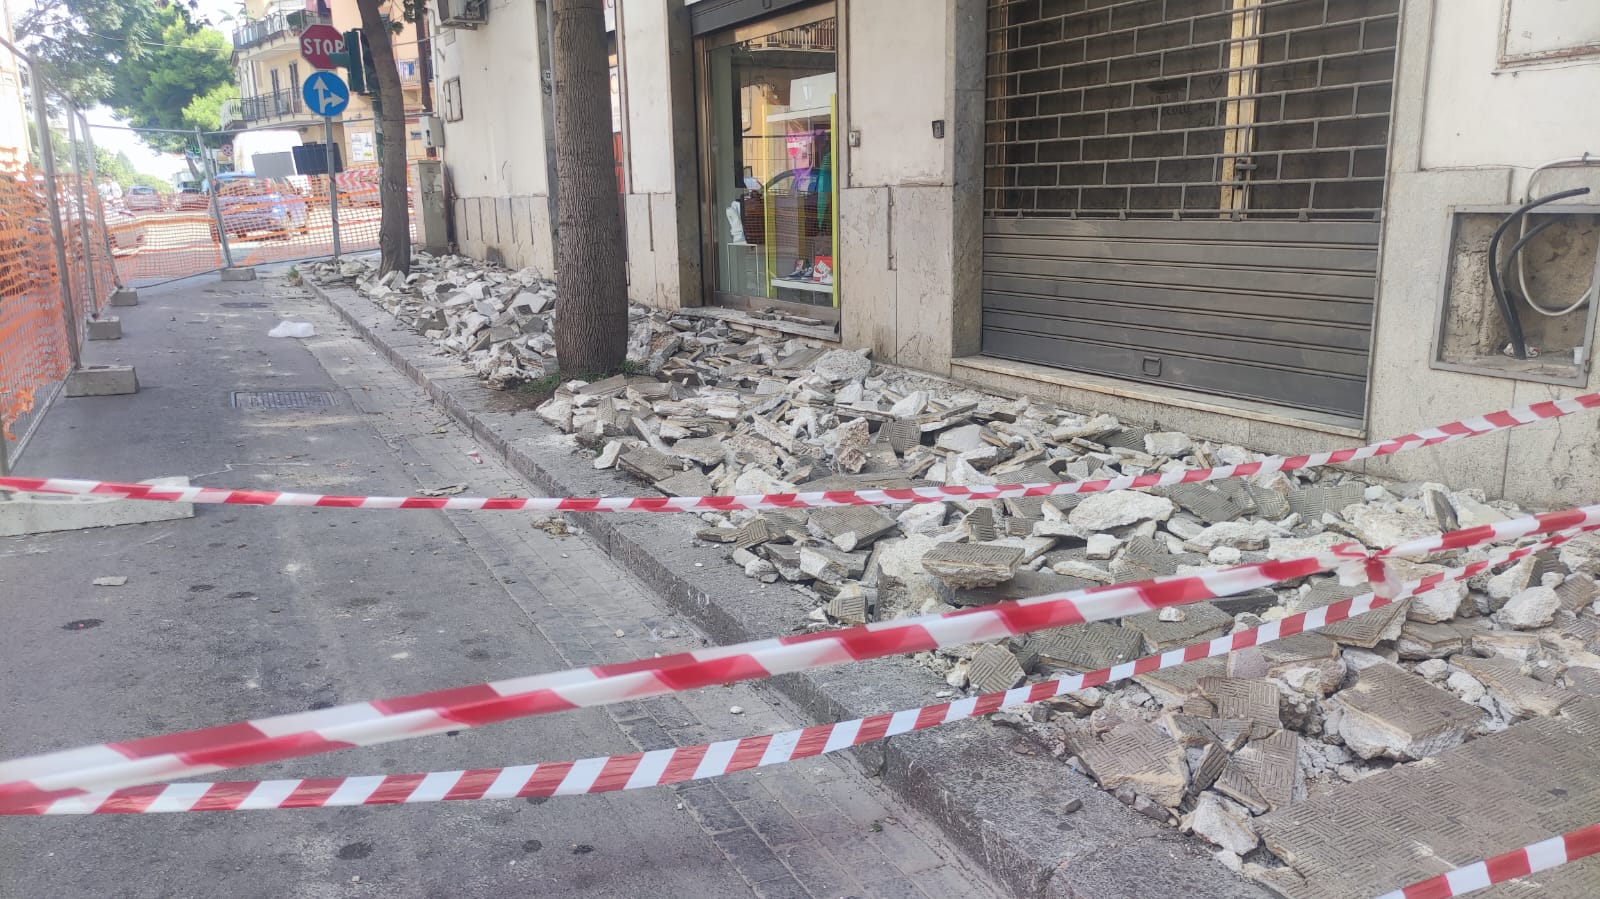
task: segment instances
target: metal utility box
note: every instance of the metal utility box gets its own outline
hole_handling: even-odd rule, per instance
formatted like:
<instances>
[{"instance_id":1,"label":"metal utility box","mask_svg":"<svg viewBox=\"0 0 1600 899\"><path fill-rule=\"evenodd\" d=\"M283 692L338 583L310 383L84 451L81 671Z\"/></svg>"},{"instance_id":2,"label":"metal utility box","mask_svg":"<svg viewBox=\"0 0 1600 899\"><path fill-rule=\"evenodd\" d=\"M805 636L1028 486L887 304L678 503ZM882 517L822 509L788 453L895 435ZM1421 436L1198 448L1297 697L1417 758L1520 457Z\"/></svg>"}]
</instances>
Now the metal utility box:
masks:
<instances>
[{"instance_id":1,"label":"metal utility box","mask_svg":"<svg viewBox=\"0 0 1600 899\"><path fill-rule=\"evenodd\" d=\"M448 206L441 160L415 160L413 174L417 192L415 213L417 244L420 249L431 254L448 253L449 244L447 212Z\"/></svg>"},{"instance_id":2,"label":"metal utility box","mask_svg":"<svg viewBox=\"0 0 1600 899\"><path fill-rule=\"evenodd\" d=\"M422 143L425 148L432 149L442 148L445 144L445 135L441 119L434 115L424 115L419 118L419 125Z\"/></svg>"}]
</instances>

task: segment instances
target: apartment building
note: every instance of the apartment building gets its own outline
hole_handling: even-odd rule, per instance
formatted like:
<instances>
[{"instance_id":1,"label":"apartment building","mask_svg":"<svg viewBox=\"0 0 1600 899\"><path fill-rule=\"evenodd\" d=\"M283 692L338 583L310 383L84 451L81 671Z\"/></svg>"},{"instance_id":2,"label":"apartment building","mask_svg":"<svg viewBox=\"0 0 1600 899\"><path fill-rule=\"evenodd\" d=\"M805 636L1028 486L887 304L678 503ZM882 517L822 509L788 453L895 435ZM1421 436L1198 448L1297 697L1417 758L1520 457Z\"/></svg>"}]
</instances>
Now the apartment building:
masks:
<instances>
[{"instance_id":1,"label":"apartment building","mask_svg":"<svg viewBox=\"0 0 1600 899\"><path fill-rule=\"evenodd\" d=\"M305 106L301 91L305 80L314 70L300 55L299 36L309 25L328 24L343 32L361 26L361 17L354 0L246 0L246 20L232 33L239 100L224 111L225 129L285 129L297 131L304 143L323 142L323 119ZM407 22L393 38L406 106L408 159L425 156L418 122L422 109L422 68L415 25ZM355 94L333 133L346 166L374 165L377 161L376 130L371 102L367 97ZM392 13L394 20L402 20L397 4Z\"/></svg>"}]
</instances>

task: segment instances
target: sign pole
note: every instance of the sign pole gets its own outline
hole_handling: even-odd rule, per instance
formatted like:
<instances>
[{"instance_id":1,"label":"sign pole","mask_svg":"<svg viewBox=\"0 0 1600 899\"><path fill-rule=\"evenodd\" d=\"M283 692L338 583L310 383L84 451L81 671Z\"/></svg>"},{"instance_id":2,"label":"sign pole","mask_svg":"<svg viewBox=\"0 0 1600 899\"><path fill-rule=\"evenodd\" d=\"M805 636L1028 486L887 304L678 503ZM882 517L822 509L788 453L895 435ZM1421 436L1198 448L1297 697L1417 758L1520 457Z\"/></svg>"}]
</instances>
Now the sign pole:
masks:
<instances>
[{"instance_id":1,"label":"sign pole","mask_svg":"<svg viewBox=\"0 0 1600 899\"><path fill-rule=\"evenodd\" d=\"M338 211L338 189L335 170L336 148L333 139L332 117L324 117L324 142L326 169L329 188L329 199L332 234L333 260L337 262L341 256L340 229Z\"/></svg>"}]
</instances>

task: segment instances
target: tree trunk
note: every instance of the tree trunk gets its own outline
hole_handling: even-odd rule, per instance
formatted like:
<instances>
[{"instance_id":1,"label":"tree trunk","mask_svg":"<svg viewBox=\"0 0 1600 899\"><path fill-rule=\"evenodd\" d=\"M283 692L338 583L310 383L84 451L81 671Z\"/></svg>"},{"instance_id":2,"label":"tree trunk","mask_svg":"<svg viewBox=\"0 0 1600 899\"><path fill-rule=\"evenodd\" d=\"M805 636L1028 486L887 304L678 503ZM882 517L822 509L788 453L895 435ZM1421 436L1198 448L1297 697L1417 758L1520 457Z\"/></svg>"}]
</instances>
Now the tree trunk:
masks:
<instances>
[{"instance_id":1,"label":"tree trunk","mask_svg":"<svg viewBox=\"0 0 1600 899\"><path fill-rule=\"evenodd\" d=\"M557 311L554 332L558 360L562 373L569 376L603 375L614 371L625 359L628 335L628 311L617 186L612 149L609 70L601 0L555 0L552 4L554 39L553 56L557 190Z\"/></svg>"},{"instance_id":2,"label":"tree trunk","mask_svg":"<svg viewBox=\"0 0 1600 899\"><path fill-rule=\"evenodd\" d=\"M374 103L378 108L381 220L379 242L381 254L379 275L397 271L408 274L411 253L410 234L410 214L407 190L406 128L403 90L393 51L391 34L380 10L381 0L356 0L377 76Z\"/></svg>"}]
</instances>

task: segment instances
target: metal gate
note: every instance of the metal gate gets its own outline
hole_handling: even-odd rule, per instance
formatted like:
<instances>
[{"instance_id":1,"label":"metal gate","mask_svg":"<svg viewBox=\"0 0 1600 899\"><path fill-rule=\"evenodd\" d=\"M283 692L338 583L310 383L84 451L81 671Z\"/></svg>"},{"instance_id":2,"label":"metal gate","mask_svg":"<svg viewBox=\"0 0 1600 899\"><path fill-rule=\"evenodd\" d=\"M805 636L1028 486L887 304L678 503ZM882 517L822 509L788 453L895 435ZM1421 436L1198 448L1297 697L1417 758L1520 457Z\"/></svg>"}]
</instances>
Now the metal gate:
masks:
<instances>
[{"instance_id":1,"label":"metal gate","mask_svg":"<svg viewBox=\"0 0 1600 899\"><path fill-rule=\"evenodd\" d=\"M1400 0L989 0L983 323L984 354L1349 416L1363 412Z\"/></svg>"}]
</instances>

